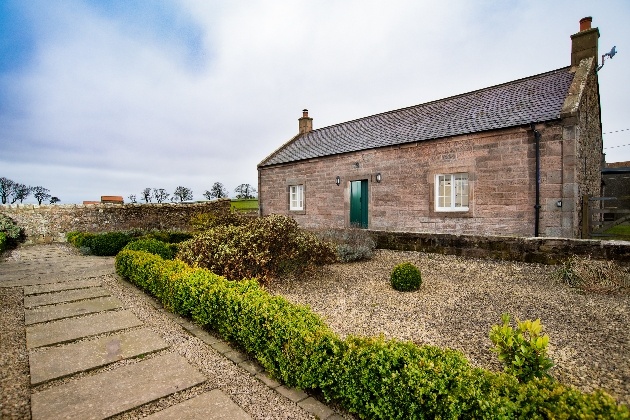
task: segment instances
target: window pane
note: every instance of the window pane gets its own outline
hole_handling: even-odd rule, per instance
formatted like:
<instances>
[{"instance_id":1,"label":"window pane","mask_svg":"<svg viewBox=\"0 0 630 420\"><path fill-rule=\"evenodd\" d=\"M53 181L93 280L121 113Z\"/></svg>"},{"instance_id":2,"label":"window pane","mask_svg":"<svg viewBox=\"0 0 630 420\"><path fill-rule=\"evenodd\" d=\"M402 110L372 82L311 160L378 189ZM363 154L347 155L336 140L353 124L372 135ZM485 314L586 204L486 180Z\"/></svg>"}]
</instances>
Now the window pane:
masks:
<instances>
[{"instance_id":1,"label":"window pane","mask_svg":"<svg viewBox=\"0 0 630 420\"><path fill-rule=\"evenodd\" d=\"M451 175L439 175L438 178L439 187L438 188L438 207L451 207Z\"/></svg>"},{"instance_id":2,"label":"window pane","mask_svg":"<svg viewBox=\"0 0 630 420\"><path fill-rule=\"evenodd\" d=\"M463 173L461 174L455 174L454 177L455 177L454 202L455 207L468 207L468 174Z\"/></svg>"},{"instance_id":3,"label":"window pane","mask_svg":"<svg viewBox=\"0 0 630 420\"><path fill-rule=\"evenodd\" d=\"M290 210L303 210L303 185L289 186L290 202Z\"/></svg>"}]
</instances>

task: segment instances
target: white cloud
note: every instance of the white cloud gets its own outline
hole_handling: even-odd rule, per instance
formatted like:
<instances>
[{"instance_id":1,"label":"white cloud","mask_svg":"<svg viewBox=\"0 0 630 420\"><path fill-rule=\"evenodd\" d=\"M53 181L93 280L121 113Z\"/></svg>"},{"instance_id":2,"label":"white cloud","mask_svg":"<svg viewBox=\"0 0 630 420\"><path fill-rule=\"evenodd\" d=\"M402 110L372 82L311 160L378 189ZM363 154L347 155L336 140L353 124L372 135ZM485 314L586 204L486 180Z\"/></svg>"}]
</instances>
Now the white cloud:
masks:
<instances>
[{"instance_id":1,"label":"white cloud","mask_svg":"<svg viewBox=\"0 0 630 420\"><path fill-rule=\"evenodd\" d=\"M217 180L232 190L240 183L256 184L256 164L296 133L301 108L308 107L316 128L477 89L569 65L571 34L577 32L579 19L590 14L601 31L600 49L603 54L616 42L619 53L600 73L604 131L627 128L628 67L630 56L621 42L630 38L627 23L630 7L621 1L592 3L588 1L532 2L439 2L393 1L298 2L290 1L207 2L200 0L183 0L176 5L178 25L194 25L201 38L200 45L190 46L185 39L132 28L129 21L108 15L77 1L57 3L40 2L28 10L38 26L36 54L29 67L17 74L0 75L3 86L11 86L13 113L0 118L2 176L48 187L64 201L78 202L105 194L136 195L146 186L165 188L170 191L180 184L192 188L197 198ZM608 145L630 143L627 135L604 136ZM619 147L613 160L630 160L630 147Z\"/></svg>"}]
</instances>

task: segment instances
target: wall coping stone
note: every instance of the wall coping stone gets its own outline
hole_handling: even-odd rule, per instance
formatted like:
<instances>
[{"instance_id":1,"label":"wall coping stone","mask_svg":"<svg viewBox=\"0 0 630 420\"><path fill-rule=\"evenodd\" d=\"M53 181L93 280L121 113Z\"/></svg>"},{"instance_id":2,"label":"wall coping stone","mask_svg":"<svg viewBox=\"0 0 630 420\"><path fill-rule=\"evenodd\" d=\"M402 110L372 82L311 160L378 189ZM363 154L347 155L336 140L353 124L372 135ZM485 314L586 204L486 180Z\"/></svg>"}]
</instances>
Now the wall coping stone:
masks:
<instances>
[{"instance_id":1,"label":"wall coping stone","mask_svg":"<svg viewBox=\"0 0 630 420\"><path fill-rule=\"evenodd\" d=\"M444 234L370 230L377 243L377 248L405 251L415 251L472 257L498 259L532 263L557 264L562 262L571 255L590 256L595 259L613 260L619 262L630 262L630 241L585 239L575 239L555 237L484 236L460 234Z\"/></svg>"}]
</instances>

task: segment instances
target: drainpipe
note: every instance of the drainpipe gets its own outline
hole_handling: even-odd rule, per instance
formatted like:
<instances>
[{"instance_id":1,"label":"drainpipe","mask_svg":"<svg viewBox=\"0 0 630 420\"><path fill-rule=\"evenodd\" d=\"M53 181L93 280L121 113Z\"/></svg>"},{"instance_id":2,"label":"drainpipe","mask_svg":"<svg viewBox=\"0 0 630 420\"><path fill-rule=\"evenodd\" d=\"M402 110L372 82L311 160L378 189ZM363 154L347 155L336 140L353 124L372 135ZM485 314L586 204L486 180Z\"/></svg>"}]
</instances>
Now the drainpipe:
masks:
<instances>
[{"instance_id":1,"label":"drainpipe","mask_svg":"<svg viewBox=\"0 0 630 420\"><path fill-rule=\"evenodd\" d=\"M539 131L536 130L533 121L530 125L533 131L535 138L536 164L536 191L535 193L536 203L534 207L535 211L535 219L534 236L537 237L539 236L539 230L540 204L540 139L541 135Z\"/></svg>"}]
</instances>

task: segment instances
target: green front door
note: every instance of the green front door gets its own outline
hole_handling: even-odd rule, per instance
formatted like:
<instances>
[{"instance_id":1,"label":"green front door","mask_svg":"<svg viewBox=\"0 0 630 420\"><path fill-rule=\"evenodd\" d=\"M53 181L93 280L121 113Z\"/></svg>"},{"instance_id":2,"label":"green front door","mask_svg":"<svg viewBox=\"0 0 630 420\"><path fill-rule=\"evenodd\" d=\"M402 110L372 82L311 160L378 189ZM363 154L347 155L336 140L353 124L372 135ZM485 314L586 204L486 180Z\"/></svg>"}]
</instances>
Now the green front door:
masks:
<instances>
[{"instance_id":1,"label":"green front door","mask_svg":"<svg viewBox=\"0 0 630 420\"><path fill-rule=\"evenodd\" d=\"M368 180L361 180L359 181L352 181L350 187L351 187L350 208L350 224L355 227L364 228L368 227Z\"/></svg>"}]
</instances>

